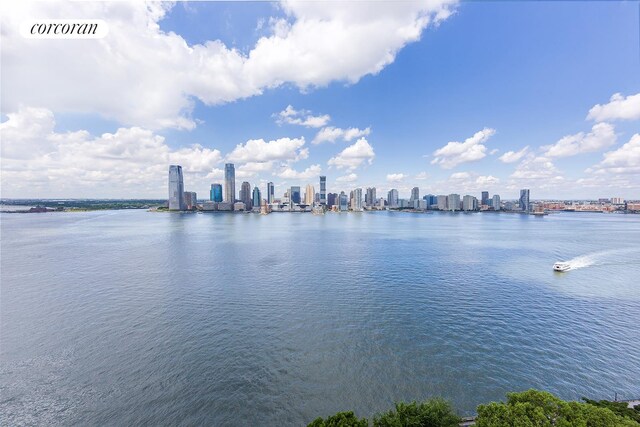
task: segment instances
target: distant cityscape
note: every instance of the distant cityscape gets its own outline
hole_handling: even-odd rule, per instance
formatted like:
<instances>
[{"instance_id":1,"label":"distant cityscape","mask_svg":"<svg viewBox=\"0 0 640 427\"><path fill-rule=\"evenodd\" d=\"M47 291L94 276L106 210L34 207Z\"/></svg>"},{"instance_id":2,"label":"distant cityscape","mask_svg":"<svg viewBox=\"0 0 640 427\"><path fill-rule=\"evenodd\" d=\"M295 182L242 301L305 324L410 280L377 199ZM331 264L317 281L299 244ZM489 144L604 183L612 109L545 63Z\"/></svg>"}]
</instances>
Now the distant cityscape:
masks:
<instances>
[{"instance_id":1,"label":"distant cityscape","mask_svg":"<svg viewBox=\"0 0 640 427\"><path fill-rule=\"evenodd\" d=\"M171 211L216 211L251 212L265 214L273 212L309 212L320 214L327 211L342 212L360 212L370 210L405 210L415 212L435 211L466 212L482 211L489 212L513 212L537 215L544 215L554 211L609 212L640 213L640 201L625 200L619 197L589 201L570 202L553 200L531 200L530 189L521 189L517 200L502 200L499 194L490 195L488 191L482 191L480 198L468 194L463 196L455 193L444 195L427 194L420 197L419 187L413 187L409 199L401 198L397 189L392 189L387 192L386 197L378 197L375 187L351 189L348 194L344 191L327 193L326 176L319 176L319 191L311 184L307 184L303 194L300 186L290 186L279 199L275 194L274 182L268 182L265 189L266 198L258 186L252 187L248 181L242 182L239 193L236 193L235 164L226 163L224 174L224 186L220 183L211 183L208 201L204 200L199 204L196 192L184 191L184 179L181 165L170 165L169 170L168 183L169 197L165 208Z\"/></svg>"}]
</instances>

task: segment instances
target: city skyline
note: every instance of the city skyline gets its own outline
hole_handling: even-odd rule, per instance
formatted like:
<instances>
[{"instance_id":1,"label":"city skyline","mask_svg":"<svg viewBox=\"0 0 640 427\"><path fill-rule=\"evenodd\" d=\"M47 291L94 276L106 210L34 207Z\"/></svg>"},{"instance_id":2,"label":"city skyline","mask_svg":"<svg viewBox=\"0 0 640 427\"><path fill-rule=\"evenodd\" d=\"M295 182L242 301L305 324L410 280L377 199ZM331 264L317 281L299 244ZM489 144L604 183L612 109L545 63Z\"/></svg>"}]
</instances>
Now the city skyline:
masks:
<instances>
[{"instance_id":1,"label":"city skyline","mask_svg":"<svg viewBox=\"0 0 640 427\"><path fill-rule=\"evenodd\" d=\"M430 3L406 2L402 8L378 2L333 3L320 11L308 2L258 3L190 3L167 5L122 2L72 4L79 15L106 20L110 35L100 40L25 40L15 30L26 16L57 18L64 10L30 2L9 5L1 18L7 33L2 48L3 78L2 115L2 193L6 198L31 197L163 198L166 191L165 177L167 164L181 164L191 190L203 195L210 191L210 183L224 181L225 163L235 163L237 180L255 183L262 192L270 181L279 195L293 185L305 185L319 175L327 176L327 188L377 188L382 196L394 187L404 195L417 185L423 194L480 193L516 194L525 187L541 198L557 199L617 197L640 199L640 64L638 40L627 36L638 32L637 4L621 2L563 3L461 3L443 0ZM164 58L156 53L165 48L175 53L175 58ZM114 70L114 55L123 59ZM303 51L309 63L297 61ZM54 54L58 60L39 63ZM274 63L265 62L266 57L280 58ZM568 21L576 31L565 31ZM145 82L132 87L130 81Z\"/></svg>"}]
</instances>

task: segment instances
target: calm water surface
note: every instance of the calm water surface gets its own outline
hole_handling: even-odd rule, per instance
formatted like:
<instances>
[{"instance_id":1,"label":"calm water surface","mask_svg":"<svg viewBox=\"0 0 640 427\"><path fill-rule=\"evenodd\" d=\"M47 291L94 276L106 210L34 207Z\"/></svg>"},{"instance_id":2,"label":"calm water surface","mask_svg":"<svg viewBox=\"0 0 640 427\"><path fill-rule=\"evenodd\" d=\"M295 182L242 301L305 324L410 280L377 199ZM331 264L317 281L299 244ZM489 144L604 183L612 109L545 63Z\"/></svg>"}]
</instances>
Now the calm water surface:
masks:
<instances>
[{"instance_id":1,"label":"calm water surface","mask_svg":"<svg viewBox=\"0 0 640 427\"><path fill-rule=\"evenodd\" d=\"M390 408L395 400L422 399L438 395L450 399L459 411L471 414L477 404L503 398L505 392L537 387L568 398L640 397L640 216L562 213L541 218L511 214L435 214L379 213L310 215L306 214L174 214L137 211L1 215L0 378L0 425L130 425L134 424L303 425L318 416L351 409L363 417ZM571 260L574 270L555 274L550 267L557 260Z\"/></svg>"}]
</instances>

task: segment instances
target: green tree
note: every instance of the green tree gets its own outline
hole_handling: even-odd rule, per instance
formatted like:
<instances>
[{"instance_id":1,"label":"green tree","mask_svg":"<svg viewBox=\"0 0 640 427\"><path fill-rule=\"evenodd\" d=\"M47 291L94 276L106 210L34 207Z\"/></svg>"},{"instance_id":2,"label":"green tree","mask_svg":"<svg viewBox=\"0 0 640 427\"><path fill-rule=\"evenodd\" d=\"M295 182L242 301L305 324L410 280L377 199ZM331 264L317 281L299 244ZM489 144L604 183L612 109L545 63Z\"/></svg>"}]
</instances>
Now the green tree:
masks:
<instances>
[{"instance_id":1,"label":"green tree","mask_svg":"<svg viewBox=\"0 0 640 427\"><path fill-rule=\"evenodd\" d=\"M554 426L561 427L638 427L635 422L617 415L609 409L578 402L566 402L549 393L536 390L529 390L524 392L507 394L507 402L493 402L486 405L479 405L477 409L478 415L476 422L476 427L550 427Z\"/></svg>"},{"instance_id":2,"label":"green tree","mask_svg":"<svg viewBox=\"0 0 640 427\"><path fill-rule=\"evenodd\" d=\"M326 420L321 417L319 417L309 424L308 427L368 427L368 422L366 418L358 419L352 411L347 412L340 412L326 418Z\"/></svg>"},{"instance_id":3,"label":"green tree","mask_svg":"<svg viewBox=\"0 0 640 427\"><path fill-rule=\"evenodd\" d=\"M588 404L593 406L605 408L609 409L617 415L631 419L635 421L640 425L640 406L636 406L635 408L629 408L627 403L604 400L597 401L588 399L583 397L582 399Z\"/></svg>"},{"instance_id":4,"label":"green tree","mask_svg":"<svg viewBox=\"0 0 640 427\"><path fill-rule=\"evenodd\" d=\"M374 418L373 423L374 427L457 427L461 420L459 416L457 416L448 402L440 398L435 398L421 403L413 402L408 404L404 403L396 403L395 409L378 415Z\"/></svg>"}]
</instances>

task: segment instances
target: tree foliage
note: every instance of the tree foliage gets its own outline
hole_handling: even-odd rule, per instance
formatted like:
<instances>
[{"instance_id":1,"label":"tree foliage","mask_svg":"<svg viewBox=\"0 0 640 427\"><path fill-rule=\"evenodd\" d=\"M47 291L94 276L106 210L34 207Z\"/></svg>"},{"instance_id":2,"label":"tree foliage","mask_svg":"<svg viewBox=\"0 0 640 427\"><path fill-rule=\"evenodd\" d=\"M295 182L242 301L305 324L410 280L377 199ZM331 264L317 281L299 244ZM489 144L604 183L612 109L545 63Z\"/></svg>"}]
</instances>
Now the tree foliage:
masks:
<instances>
[{"instance_id":1,"label":"tree foliage","mask_svg":"<svg viewBox=\"0 0 640 427\"><path fill-rule=\"evenodd\" d=\"M366 418L358 419L352 411L347 412L340 412L326 418L319 417L309 424L308 427L368 427L368 422Z\"/></svg>"},{"instance_id":2,"label":"tree foliage","mask_svg":"<svg viewBox=\"0 0 640 427\"><path fill-rule=\"evenodd\" d=\"M408 404L404 403L396 403L395 410L391 410L385 413L380 414L374 418L373 423L374 427L457 427L462 419L455 413L449 402L439 398L435 398L421 403L413 402Z\"/></svg>"},{"instance_id":3,"label":"tree foliage","mask_svg":"<svg viewBox=\"0 0 640 427\"><path fill-rule=\"evenodd\" d=\"M640 425L640 406L636 406L635 408L629 408L626 402L619 402L604 400L597 401L588 399L583 397L582 399L588 404L598 407L605 408L609 409L617 415L620 416L631 419L635 421Z\"/></svg>"},{"instance_id":4,"label":"tree foliage","mask_svg":"<svg viewBox=\"0 0 640 427\"><path fill-rule=\"evenodd\" d=\"M478 415L476 422L476 427L510 427L514 426L529 427L550 427L554 426L561 427L638 427L637 423L629 419L618 416L609 409L592 405L585 403L564 401L547 392L533 390L529 390L524 392L507 394L507 402L493 402L486 405L479 405L477 409Z\"/></svg>"}]
</instances>

